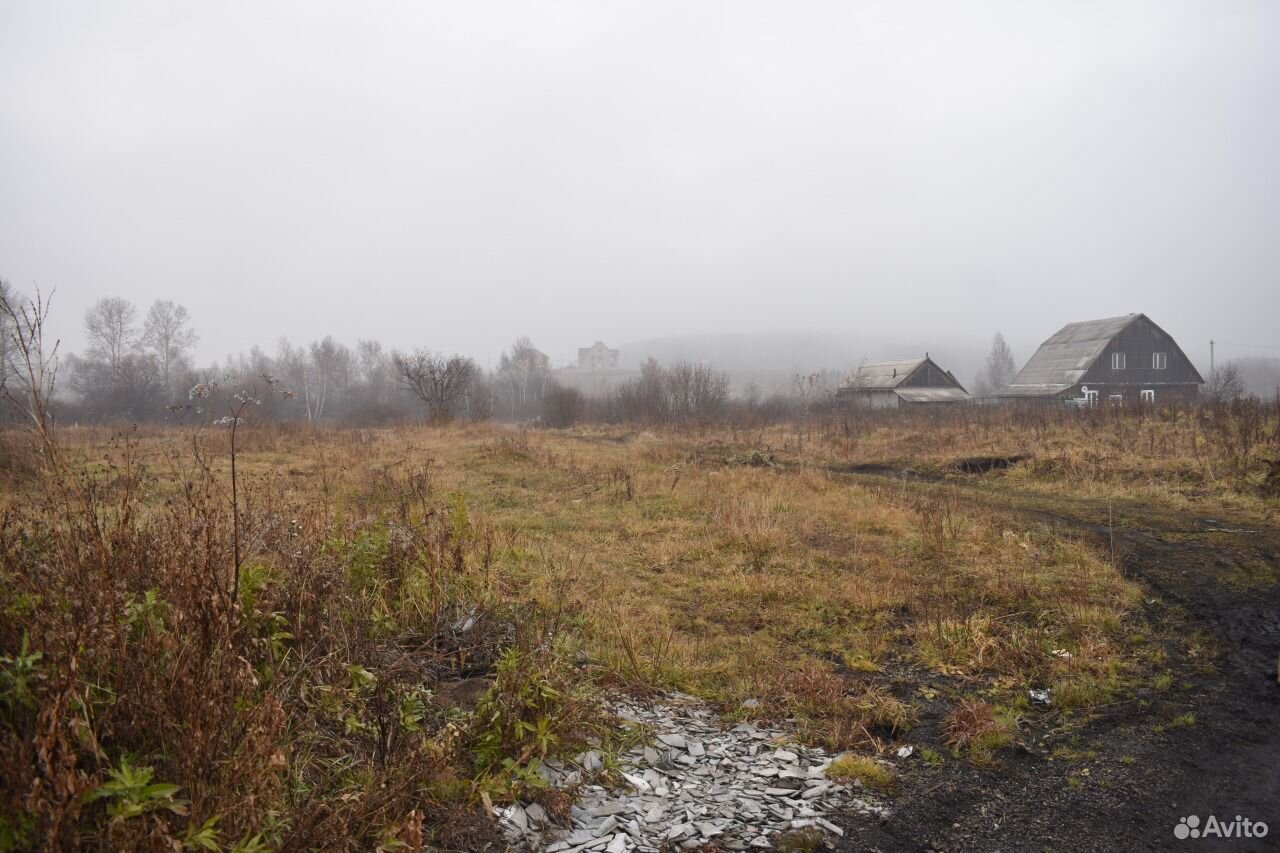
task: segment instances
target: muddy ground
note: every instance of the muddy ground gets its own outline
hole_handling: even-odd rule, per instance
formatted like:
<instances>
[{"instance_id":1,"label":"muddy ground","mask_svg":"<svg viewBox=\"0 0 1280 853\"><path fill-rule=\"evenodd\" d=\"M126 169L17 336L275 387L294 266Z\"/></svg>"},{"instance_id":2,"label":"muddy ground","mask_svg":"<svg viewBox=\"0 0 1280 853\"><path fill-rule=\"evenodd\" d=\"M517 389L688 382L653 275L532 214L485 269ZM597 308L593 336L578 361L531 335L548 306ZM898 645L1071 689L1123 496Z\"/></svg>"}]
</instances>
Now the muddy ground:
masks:
<instances>
[{"instance_id":1,"label":"muddy ground","mask_svg":"<svg viewBox=\"0 0 1280 853\"><path fill-rule=\"evenodd\" d=\"M1176 687L1162 693L1139 687L1085 719L1047 712L1031 718L1015 748L1003 750L998 765L981 769L953 759L936 768L918 760L904 762L892 816L877 826L851 817L840 851L1039 851L1280 850L1280 688L1277 684L1277 657L1280 653L1280 528L1177 512L1141 505L1015 492L992 477L965 477L941 482L888 470L843 471L846 476L921 490L959 490L964 497L1040 525L1093 537L1114 553L1124 572L1146 588L1146 616L1167 652ZM1172 831L1182 817L1197 815L1203 823L1210 814L1229 822L1239 816L1268 823L1272 831L1263 839L1177 839ZM943 708L925 709L908 742L932 743ZM1196 723L1179 727L1168 723L1189 712ZM1205 650L1197 657L1188 657L1188 646Z\"/></svg>"}]
</instances>

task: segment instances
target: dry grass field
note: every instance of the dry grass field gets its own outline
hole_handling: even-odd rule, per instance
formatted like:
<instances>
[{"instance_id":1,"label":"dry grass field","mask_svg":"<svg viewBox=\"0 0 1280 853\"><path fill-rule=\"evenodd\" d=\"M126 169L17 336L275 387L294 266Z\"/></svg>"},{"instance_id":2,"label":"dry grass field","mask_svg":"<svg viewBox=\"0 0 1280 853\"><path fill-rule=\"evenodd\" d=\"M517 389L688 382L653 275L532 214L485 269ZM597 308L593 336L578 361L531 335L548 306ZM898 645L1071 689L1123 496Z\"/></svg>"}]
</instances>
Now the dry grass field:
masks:
<instances>
[{"instance_id":1,"label":"dry grass field","mask_svg":"<svg viewBox=\"0 0 1280 853\"><path fill-rule=\"evenodd\" d=\"M1169 644L1143 611L1144 588L1124 573L1114 548L974 498L975 490L1142 501L1270 520L1276 417L1263 407L1255 424L1249 411L1057 418L982 412L943 423L927 418L672 431L617 427L532 431L487 424L370 430L245 426L239 434L234 515L227 430L68 430L43 450L17 433L6 437L7 477L0 520L0 711L2 715L0 848L174 850L469 849L494 835L485 807L519 793L564 810L557 792L539 790L536 762L593 743L618 745L599 698L608 690L678 689L705 698L726 717L793 718L801 738L871 757L922 725L938 759L991 767L1037 715L1028 691L1049 689L1058 727L1143 691L1171 689ZM963 473L974 457L1005 459L989 474ZM1194 659L1203 638L1188 636L1176 652Z\"/></svg>"}]
</instances>

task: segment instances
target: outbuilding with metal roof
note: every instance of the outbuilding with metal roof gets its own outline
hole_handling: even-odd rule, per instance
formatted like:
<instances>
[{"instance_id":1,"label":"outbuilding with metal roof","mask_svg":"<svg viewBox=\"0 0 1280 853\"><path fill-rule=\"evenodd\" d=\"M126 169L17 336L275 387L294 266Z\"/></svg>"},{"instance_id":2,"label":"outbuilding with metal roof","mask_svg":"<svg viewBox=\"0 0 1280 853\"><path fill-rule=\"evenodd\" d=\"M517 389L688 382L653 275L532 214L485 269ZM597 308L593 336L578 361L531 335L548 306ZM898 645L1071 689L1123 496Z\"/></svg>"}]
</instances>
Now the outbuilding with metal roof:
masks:
<instances>
[{"instance_id":1,"label":"outbuilding with metal roof","mask_svg":"<svg viewBox=\"0 0 1280 853\"><path fill-rule=\"evenodd\" d=\"M837 399L862 408L894 408L917 405L962 403L971 400L970 396L950 371L943 370L926 354L925 358L864 363L854 373L847 384L837 389Z\"/></svg>"}]
</instances>

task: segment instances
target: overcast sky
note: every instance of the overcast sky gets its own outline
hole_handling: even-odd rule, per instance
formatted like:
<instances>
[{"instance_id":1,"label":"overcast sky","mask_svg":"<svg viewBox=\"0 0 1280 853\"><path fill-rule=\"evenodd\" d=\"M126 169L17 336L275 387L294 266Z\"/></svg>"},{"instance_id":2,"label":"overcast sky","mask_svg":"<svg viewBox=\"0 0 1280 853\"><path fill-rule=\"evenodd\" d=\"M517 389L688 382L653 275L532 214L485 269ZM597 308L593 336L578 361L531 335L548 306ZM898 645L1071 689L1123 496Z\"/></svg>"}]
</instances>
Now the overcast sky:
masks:
<instances>
[{"instance_id":1,"label":"overcast sky","mask_svg":"<svg viewBox=\"0 0 1280 853\"><path fill-rule=\"evenodd\" d=\"M877 356L895 340L981 348L1000 329L1023 361L1038 342L1068 321L1144 311L1198 355L1210 339L1280 346L1280 2L742 3L330 3L32 2L0 1L0 274L24 291L56 289L56 330L73 350L82 346L81 315L99 295L175 299L192 311L205 361L286 336L299 343L324 335L470 353L487 363L515 336L526 333L557 359L600 337L611 343L673 334L805 330L839 334Z\"/></svg>"}]
</instances>

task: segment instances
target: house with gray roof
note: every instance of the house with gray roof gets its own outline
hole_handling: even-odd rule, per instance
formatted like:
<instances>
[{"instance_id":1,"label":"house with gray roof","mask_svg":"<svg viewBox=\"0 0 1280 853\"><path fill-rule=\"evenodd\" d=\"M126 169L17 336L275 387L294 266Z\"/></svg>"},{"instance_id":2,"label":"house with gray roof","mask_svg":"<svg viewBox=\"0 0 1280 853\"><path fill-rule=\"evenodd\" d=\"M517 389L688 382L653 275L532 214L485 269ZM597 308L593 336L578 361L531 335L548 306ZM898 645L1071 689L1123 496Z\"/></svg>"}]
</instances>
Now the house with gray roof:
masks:
<instances>
[{"instance_id":1,"label":"house with gray roof","mask_svg":"<svg viewBox=\"0 0 1280 853\"><path fill-rule=\"evenodd\" d=\"M1044 342L1008 386L996 393L998 397L1010 400L1065 400L1088 404L1158 403L1170 399L1194 399L1204 380L1172 337L1143 314L1130 315L1068 324Z\"/></svg>"},{"instance_id":2,"label":"house with gray roof","mask_svg":"<svg viewBox=\"0 0 1280 853\"><path fill-rule=\"evenodd\" d=\"M923 405L963 403L971 400L970 396L950 371L943 370L926 354L925 358L915 359L864 363L854 373L847 384L837 389L837 399L859 408L896 408Z\"/></svg>"}]
</instances>

